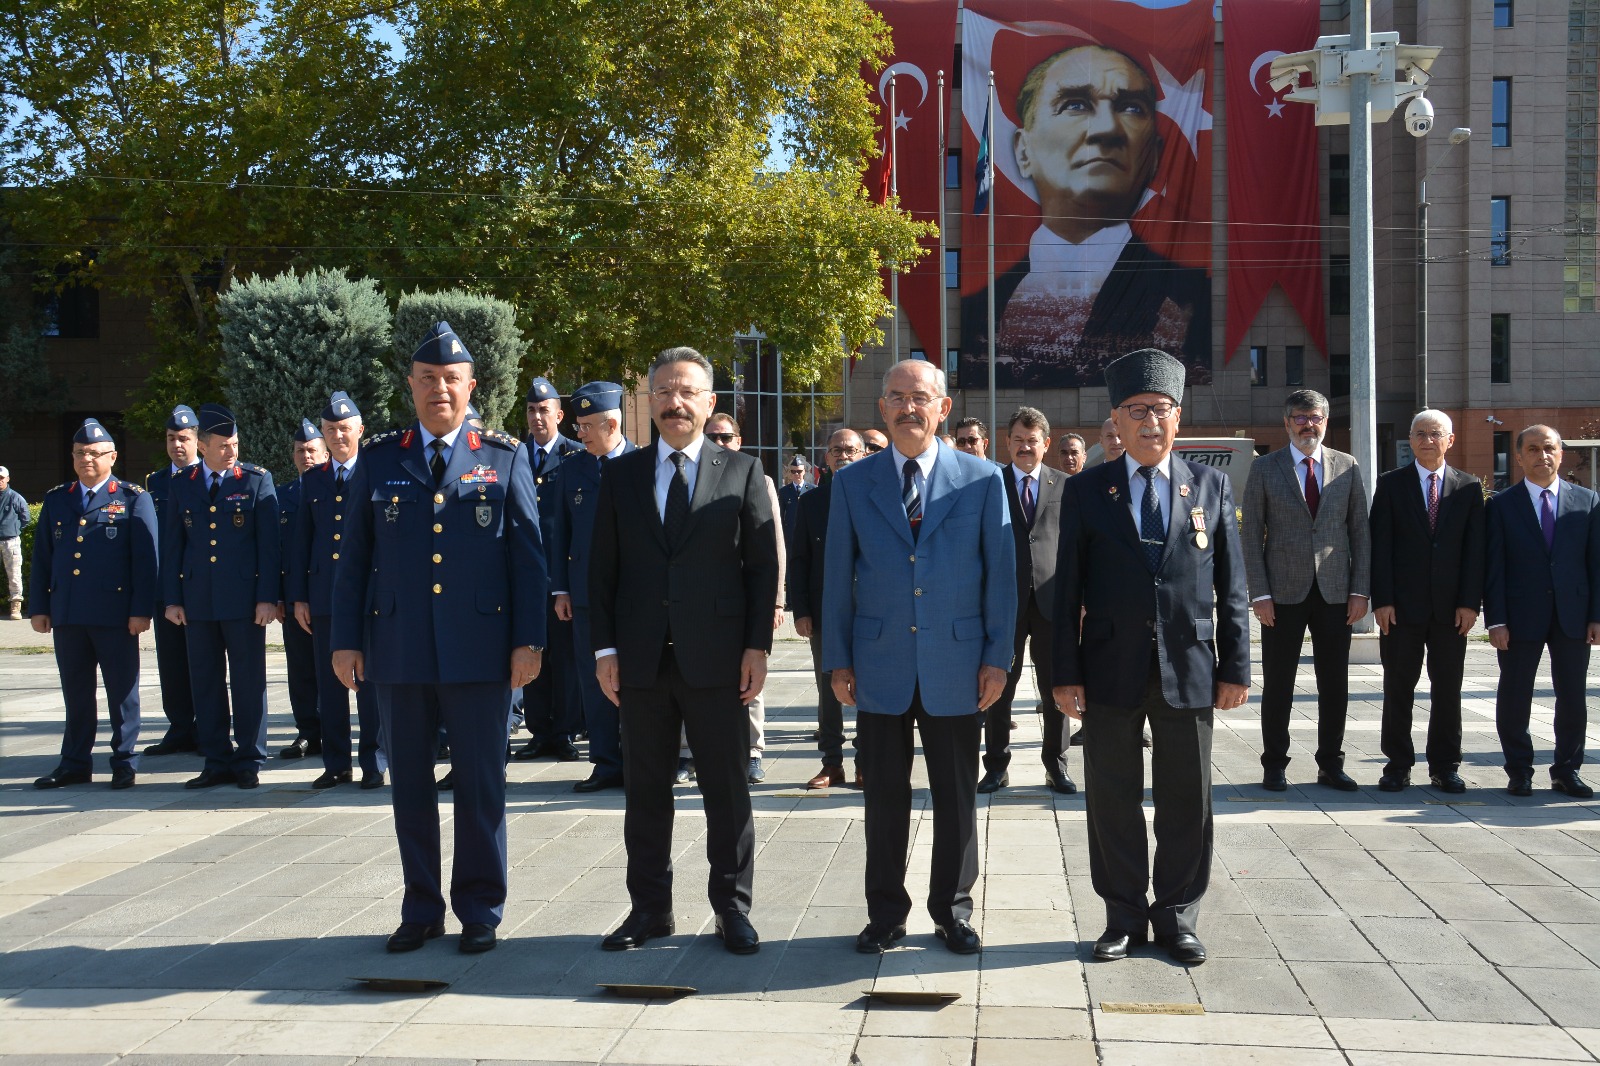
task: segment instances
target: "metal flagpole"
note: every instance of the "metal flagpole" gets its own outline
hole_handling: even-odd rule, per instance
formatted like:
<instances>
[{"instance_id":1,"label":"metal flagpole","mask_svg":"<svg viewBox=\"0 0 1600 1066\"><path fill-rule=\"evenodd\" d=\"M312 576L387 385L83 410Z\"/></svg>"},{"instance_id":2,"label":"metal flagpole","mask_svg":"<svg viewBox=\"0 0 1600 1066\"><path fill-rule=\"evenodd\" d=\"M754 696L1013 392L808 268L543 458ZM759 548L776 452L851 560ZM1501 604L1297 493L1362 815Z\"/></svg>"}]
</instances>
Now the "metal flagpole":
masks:
<instances>
[{"instance_id":1,"label":"metal flagpole","mask_svg":"<svg viewBox=\"0 0 1600 1066\"><path fill-rule=\"evenodd\" d=\"M989 397L988 423L991 435L996 432L997 377L996 348L995 242L995 219L997 192L995 184L994 160L995 150L995 127L993 122L995 98L994 75L991 69L988 74L988 111L986 121L989 138L986 177L988 193L987 306Z\"/></svg>"},{"instance_id":2,"label":"metal flagpole","mask_svg":"<svg viewBox=\"0 0 1600 1066\"><path fill-rule=\"evenodd\" d=\"M938 294L940 313L940 333L938 355L938 364L949 374L952 368L945 365L945 356L949 349L948 318L948 281L945 275L947 252L945 228L945 172L947 158L944 73L941 69L938 73L938 158L937 162L938 190L938 230L939 234L938 257Z\"/></svg>"},{"instance_id":3,"label":"metal flagpole","mask_svg":"<svg viewBox=\"0 0 1600 1066\"><path fill-rule=\"evenodd\" d=\"M891 197L897 197L897 116L896 77L892 75L889 82L890 98L889 102L890 184ZM900 314L899 287L899 265L897 261L891 267L891 293L892 315L891 340L891 365L901 359L899 322Z\"/></svg>"}]
</instances>

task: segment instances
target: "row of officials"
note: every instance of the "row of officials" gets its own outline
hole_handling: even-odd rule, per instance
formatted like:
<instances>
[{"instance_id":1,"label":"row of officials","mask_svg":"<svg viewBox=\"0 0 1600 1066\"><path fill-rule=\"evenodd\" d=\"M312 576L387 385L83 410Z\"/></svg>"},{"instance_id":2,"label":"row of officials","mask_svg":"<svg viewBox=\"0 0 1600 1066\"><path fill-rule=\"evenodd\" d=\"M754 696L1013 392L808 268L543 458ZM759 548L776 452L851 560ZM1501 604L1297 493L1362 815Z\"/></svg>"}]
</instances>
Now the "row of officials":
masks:
<instances>
[{"instance_id":1,"label":"row of officials","mask_svg":"<svg viewBox=\"0 0 1600 1066\"><path fill-rule=\"evenodd\" d=\"M1410 784L1412 699L1425 658L1433 687L1425 758L1435 788L1461 791L1460 687L1466 635L1482 606L1502 666L1496 714L1512 793L1530 793L1534 751L1527 727L1535 668L1549 647L1557 691L1552 787L1580 798L1588 647L1600 639L1600 525L1594 493L1559 479L1560 437L1536 425L1517 438L1524 481L1485 504L1477 481L1443 462L1453 440L1447 415L1426 410L1411 427L1416 464L1381 476L1371 510L1351 457L1323 446L1328 401L1306 390L1285 401L1289 446L1254 463L1239 520L1226 476L1174 456L1186 369L1159 350L1131 352L1105 369L1121 457L1071 477L1040 465L1051 441L1044 415L1024 406L1009 423L1012 463L1002 467L939 442L951 405L942 371L923 360L899 362L885 376L877 448L849 429L832 436L826 486L799 496L786 552L773 484L716 414L711 363L692 348L667 348L650 365L647 397L659 440L637 449L620 432L621 387L594 381L572 394L579 445L555 447L560 398L539 379L527 402L549 405L547 444L530 445L472 422L473 357L445 322L414 353L408 379L418 421L362 441L359 411L341 392L296 444L303 475L280 494L266 470L241 462L233 415L217 405L175 409L167 434L173 464L140 487L114 477L115 443L90 419L72 441L76 481L49 492L35 542L32 624L54 634L67 711L61 763L41 789L90 781L98 668L111 706L113 788L132 786L138 761L138 635L155 619L169 733L148 754L199 748L205 767L188 785L256 787L265 758L264 626L281 617L311 641L316 714L296 715L298 756L321 748L324 788L353 779L348 693L356 695L362 785L380 786L386 757L406 892L388 951L410 951L443 934L447 907L461 923L460 951L493 949L506 898L506 715L521 689L535 754L563 753L579 727L565 707L579 706L595 770L578 790L622 786L630 913L601 946L621 951L673 933L672 792L686 744L704 800L714 931L735 955L760 950L752 912L755 843L749 791L755 713L784 596L816 658L822 767L812 787L844 783L842 706L856 707L856 781L865 794L867 919L856 950L884 952L905 937L912 764L920 737L932 795L934 842L926 905L939 940L959 954L981 950L970 891L978 878L976 795L1008 784L1010 708L1030 646L1045 704L1045 783L1068 793L1063 716L1081 721L1092 881L1107 910L1095 957L1116 960L1150 940L1183 965L1206 960L1196 923L1211 864L1212 711L1244 707L1250 684L1248 611L1262 623L1263 786L1287 788L1290 703L1301 642L1310 630L1318 682L1317 783L1350 791L1342 750L1350 627L1372 606L1383 638L1385 791ZM456 849L446 896L433 762L448 738ZM1151 746L1154 861L1143 812L1145 745ZM186 679L193 720L173 712Z\"/></svg>"}]
</instances>

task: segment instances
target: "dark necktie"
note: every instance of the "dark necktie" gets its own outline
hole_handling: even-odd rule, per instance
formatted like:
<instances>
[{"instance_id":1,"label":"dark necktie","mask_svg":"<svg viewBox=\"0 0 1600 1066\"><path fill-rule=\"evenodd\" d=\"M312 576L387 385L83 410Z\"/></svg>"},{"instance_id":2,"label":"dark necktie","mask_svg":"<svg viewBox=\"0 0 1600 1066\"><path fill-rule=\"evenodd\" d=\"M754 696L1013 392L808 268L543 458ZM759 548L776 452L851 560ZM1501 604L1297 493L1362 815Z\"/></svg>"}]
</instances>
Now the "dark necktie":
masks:
<instances>
[{"instance_id":1,"label":"dark necktie","mask_svg":"<svg viewBox=\"0 0 1600 1066\"><path fill-rule=\"evenodd\" d=\"M221 475L215 471L210 473L211 482L209 492L210 499L215 501L219 493Z\"/></svg>"},{"instance_id":2,"label":"dark necktie","mask_svg":"<svg viewBox=\"0 0 1600 1066\"><path fill-rule=\"evenodd\" d=\"M1140 537L1148 567L1154 574L1159 568L1165 545L1165 530L1154 480L1157 471L1155 467L1140 466L1139 473L1147 480L1141 506Z\"/></svg>"},{"instance_id":3,"label":"dark necktie","mask_svg":"<svg viewBox=\"0 0 1600 1066\"><path fill-rule=\"evenodd\" d=\"M1427 506L1430 530L1436 533L1439 513L1438 483L1439 475L1435 473L1429 473L1428 479Z\"/></svg>"},{"instance_id":4,"label":"dark necktie","mask_svg":"<svg viewBox=\"0 0 1600 1066\"><path fill-rule=\"evenodd\" d=\"M533 469L537 472L542 469L546 453L543 447L535 445L533 452Z\"/></svg>"},{"instance_id":5,"label":"dark necktie","mask_svg":"<svg viewBox=\"0 0 1600 1066\"><path fill-rule=\"evenodd\" d=\"M1302 461L1306 468L1304 492L1306 502L1311 518L1316 518L1320 501L1320 488L1317 482L1312 457L1306 457Z\"/></svg>"},{"instance_id":6,"label":"dark necktie","mask_svg":"<svg viewBox=\"0 0 1600 1066\"><path fill-rule=\"evenodd\" d=\"M669 456L676 469L669 482L663 514L663 526L670 547L676 548L688 518L690 509L687 473L687 457L683 452L675 451Z\"/></svg>"},{"instance_id":7,"label":"dark necktie","mask_svg":"<svg viewBox=\"0 0 1600 1066\"><path fill-rule=\"evenodd\" d=\"M1541 491L1540 523L1547 550L1553 549L1553 545L1555 530L1555 518L1552 503L1552 493L1548 488Z\"/></svg>"},{"instance_id":8,"label":"dark necktie","mask_svg":"<svg viewBox=\"0 0 1600 1066\"><path fill-rule=\"evenodd\" d=\"M436 487L443 481L446 465L444 456L445 444L442 439L436 438L430 445L434 453L430 465L432 476Z\"/></svg>"},{"instance_id":9,"label":"dark necktie","mask_svg":"<svg viewBox=\"0 0 1600 1066\"><path fill-rule=\"evenodd\" d=\"M1035 520L1036 502L1032 475L1024 475L1020 497L1021 506L1026 524L1031 530Z\"/></svg>"},{"instance_id":10,"label":"dark necktie","mask_svg":"<svg viewBox=\"0 0 1600 1066\"><path fill-rule=\"evenodd\" d=\"M347 478L347 472L346 468L342 466L337 466L335 476L336 486L342 488Z\"/></svg>"},{"instance_id":11,"label":"dark necktie","mask_svg":"<svg viewBox=\"0 0 1600 1066\"><path fill-rule=\"evenodd\" d=\"M84 492L83 506L84 510L88 510L92 505L96 494L95 490L86 488Z\"/></svg>"},{"instance_id":12,"label":"dark necktie","mask_svg":"<svg viewBox=\"0 0 1600 1066\"><path fill-rule=\"evenodd\" d=\"M915 460L907 459L903 467L903 483L902 498L914 541L918 538L923 509L921 497L916 485L915 476L918 468Z\"/></svg>"}]
</instances>

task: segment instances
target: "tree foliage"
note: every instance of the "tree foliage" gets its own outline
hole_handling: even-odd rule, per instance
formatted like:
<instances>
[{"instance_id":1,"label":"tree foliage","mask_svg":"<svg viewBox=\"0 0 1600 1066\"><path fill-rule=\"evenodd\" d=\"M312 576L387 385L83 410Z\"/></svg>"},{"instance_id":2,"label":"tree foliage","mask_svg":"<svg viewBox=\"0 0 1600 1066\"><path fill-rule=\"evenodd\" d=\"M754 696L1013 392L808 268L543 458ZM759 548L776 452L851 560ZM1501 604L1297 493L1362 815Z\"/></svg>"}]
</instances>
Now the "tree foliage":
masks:
<instances>
[{"instance_id":1,"label":"tree foliage","mask_svg":"<svg viewBox=\"0 0 1600 1066\"><path fill-rule=\"evenodd\" d=\"M0 246L0 384L0 443L7 441L15 430L15 419L32 415L58 415L67 409L69 398L68 383L64 376L52 371L46 363L41 338L42 323L37 315L31 290L17 280L29 278L14 249Z\"/></svg>"},{"instance_id":2,"label":"tree foliage","mask_svg":"<svg viewBox=\"0 0 1600 1066\"><path fill-rule=\"evenodd\" d=\"M223 394L240 423L240 433L253 459L280 475L289 473L287 444L303 417L316 421L333 390L345 390L356 403L368 428L381 428L396 384L388 358L392 332L390 310L376 281L349 279L343 270L314 270L301 274L290 270L275 277L248 279L232 286L219 300Z\"/></svg>"},{"instance_id":3,"label":"tree foliage","mask_svg":"<svg viewBox=\"0 0 1600 1066\"><path fill-rule=\"evenodd\" d=\"M392 365L402 374L410 373L412 354L436 322L448 322L474 359L473 376L477 383L472 399L488 428L507 428L507 417L520 398L519 383L520 362L526 346L516 321L515 307L495 297L454 290L435 292L413 291L402 296L396 308ZM406 422L416 418L408 390L402 390L400 409ZM515 426L511 432L520 436Z\"/></svg>"}]
</instances>

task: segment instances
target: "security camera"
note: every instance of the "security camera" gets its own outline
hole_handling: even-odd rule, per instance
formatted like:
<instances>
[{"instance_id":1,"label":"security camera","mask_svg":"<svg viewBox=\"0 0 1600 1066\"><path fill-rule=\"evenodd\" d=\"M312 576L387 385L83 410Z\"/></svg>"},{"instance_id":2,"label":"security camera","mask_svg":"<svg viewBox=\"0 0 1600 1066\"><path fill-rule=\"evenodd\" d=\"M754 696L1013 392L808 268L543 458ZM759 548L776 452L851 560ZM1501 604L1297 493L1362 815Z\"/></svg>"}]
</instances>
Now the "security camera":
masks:
<instances>
[{"instance_id":1,"label":"security camera","mask_svg":"<svg viewBox=\"0 0 1600 1066\"><path fill-rule=\"evenodd\" d=\"M1424 96L1417 96L1408 103L1405 112L1405 121L1407 130L1413 137L1420 138L1425 136L1432 130L1434 123L1434 107Z\"/></svg>"}]
</instances>

